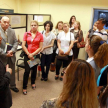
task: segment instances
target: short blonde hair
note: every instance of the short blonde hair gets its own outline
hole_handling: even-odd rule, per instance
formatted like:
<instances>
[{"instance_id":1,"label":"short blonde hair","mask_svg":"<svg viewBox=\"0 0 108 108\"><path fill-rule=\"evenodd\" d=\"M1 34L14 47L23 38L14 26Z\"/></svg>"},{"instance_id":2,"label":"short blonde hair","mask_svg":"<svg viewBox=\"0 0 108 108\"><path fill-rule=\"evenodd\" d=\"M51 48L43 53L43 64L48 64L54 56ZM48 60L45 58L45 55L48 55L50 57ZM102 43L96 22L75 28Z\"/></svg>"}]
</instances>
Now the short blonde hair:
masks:
<instances>
[{"instance_id":1,"label":"short blonde hair","mask_svg":"<svg viewBox=\"0 0 108 108\"><path fill-rule=\"evenodd\" d=\"M64 22L63 25L66 24L68 25L68 28L70 26L68 22Z\"/></svg>"},{"instance_id":2,"label":"short blonde hair","mask_svg":"<svg viewBox=\"0 0 108 108\"><path fill-rule=\"evenodd\" d=\"M38 22L36 20L32 20L30 23L30 27L31 25L31 23L36 23L38 26Z\"/></svg>"}]
</instances>

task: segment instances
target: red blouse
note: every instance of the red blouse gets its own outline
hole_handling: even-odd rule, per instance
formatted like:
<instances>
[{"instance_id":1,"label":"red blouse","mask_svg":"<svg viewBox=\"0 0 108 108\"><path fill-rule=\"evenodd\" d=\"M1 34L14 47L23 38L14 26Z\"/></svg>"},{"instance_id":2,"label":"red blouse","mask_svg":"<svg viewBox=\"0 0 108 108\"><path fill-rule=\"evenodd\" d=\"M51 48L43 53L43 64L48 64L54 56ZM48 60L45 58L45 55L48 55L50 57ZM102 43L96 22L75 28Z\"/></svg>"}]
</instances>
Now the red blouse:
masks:
<instances>
[{"instance_id":1,"label":"red blouse","mask_svg":"<svg viewBox=\"0 0 108 108\"><path fill-rule=\"evenodd\" d=\"M43 35L39 32L37 32L35 37L32 41L32 35L30 31L28 32L27 32L24 34L23 41L26 41L27 42L28 48L27 48L29 53L32 53L36 51L39 47L40 42L43 42Z\"/></svg>"}]
</instances>

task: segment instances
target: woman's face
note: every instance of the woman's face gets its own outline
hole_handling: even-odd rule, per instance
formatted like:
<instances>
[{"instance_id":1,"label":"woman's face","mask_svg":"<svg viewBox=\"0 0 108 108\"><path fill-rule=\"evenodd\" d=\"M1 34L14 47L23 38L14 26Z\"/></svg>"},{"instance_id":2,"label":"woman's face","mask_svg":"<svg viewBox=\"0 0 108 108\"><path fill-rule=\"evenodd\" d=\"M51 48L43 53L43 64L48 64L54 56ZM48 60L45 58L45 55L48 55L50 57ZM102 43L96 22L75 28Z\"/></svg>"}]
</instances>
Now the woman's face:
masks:
<instances>
[{"instance_id":1,"label":"woman's face","mask_svg":"<svg viewBox=\"0 0 108 108\"><path fill-rule=\"evenodd\" d=\"M37 31L38 29L38 25L34 22L32 22L31 25L31 30L33 31Z\"/></svg>"},{"instance_id":2,"label":"woman's face","mask_svg":"<svg viewBox=\"0 0 108 108\"><path fill-rule=\"evenodd\" d=\"M78 28L79 26L76 21L74 24L74 28Z\"/></svg>"},{"instance_id":3,"label":"woman's face","mask_svg":"<svg viewBox=\"0 0 108 108\"><path fill-rule=\"evenodd\" d=\"M72 22L73 24L76 20L75 17L72 17Z\"/></svg>"},{"instance_id":4,"label":"woman's face","mask_svg":"<svg viewBox=\"0 0 108 108\"><path fill-rule=\"evenodd\" d=\"M46 24L45 29L46 31L50 31L50 24Z\"/></svg>"},{"instance_id":5,"label":"woman's face","mask_svg":"<svg viewBox=\"0 0 108 108\"><path fill-rule=\"evenodd\" d=\"M63 24L63 28L64 32L66 32L70 29L69 28L68 24Z\"/></svg>"},{"instance_id":6,"label":"woman's face","mask_svg":"<svg viewBox=\"0 0 108 108\"><path fill-rule=\"evenodd\" d=\"M62 23L58 23L58 30L62 30L63 28L63 24Z\"/></svg>"},{"instance_id":7,"label":"woman's face","mask_svg":"<svg viewBox=\"0 0 108 108\"><path fill-rule=\"evenodd\" d=\"M90 49L88 48L90 47L88 39L87 40L85 46L85 50L87 53Z\"/></svg>"}]
</instances>

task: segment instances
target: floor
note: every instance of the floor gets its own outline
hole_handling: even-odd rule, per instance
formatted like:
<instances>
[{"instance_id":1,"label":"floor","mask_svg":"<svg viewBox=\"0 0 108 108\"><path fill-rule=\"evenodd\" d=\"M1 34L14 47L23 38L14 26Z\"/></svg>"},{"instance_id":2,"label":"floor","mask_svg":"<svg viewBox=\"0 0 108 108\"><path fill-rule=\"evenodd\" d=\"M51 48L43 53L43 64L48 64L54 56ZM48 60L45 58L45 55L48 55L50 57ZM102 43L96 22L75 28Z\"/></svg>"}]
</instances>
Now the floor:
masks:
<instances>
[{"instance_id":1,"label":"floor","mask_svg":"<svg viewBox=\"0 0 108 108\"><path fill-rule=\"evenodd\" d=\"M20 92L16 93L12 91L11 90L12 94L13 104L11 108L39 108L43 101L46 100L53 98L58 97L61 91L63 86L63 82L59 80L55 80L54 78L55 74L55 72L49 72L49 74L48 81L44 82L46 81L41 81L40 78L42 78L37 75L36 84L36 88L34 91L31 87L30 82L30 75L29 78L28 87L27 91L27 95L23 95L22 90L22 86L23 76L24 70L22 70L24 69L20 70L20 79L18 82L17 77L17 72L16 75L16 84L19 90L19 91Z\"/></svg>"}]
</instances>

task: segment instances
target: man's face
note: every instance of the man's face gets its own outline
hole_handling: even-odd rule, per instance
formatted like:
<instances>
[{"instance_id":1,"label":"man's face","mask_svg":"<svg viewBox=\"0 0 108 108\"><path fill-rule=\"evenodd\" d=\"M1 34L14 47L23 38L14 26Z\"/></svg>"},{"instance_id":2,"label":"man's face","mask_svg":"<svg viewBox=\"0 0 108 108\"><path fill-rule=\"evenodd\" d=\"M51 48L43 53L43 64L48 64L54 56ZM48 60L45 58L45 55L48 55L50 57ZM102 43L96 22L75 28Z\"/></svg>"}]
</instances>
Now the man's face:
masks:
<instances>
[{"instance_id":1,"label":"man's face","mask_svg":"<svg viewBox=\"0 0 108 108\"><path fill-rule=\"evenodd\" d=\"M1 26L3 30L4 30L8 29L9 25L9 18L7 17L3 17L1 21Z\"/></svg>"},{"instance_id":2,"label":"man's face","mask_svg":"<svg viewBox=\"0 0 108 108\"><path fill-rule=\"evenodd\" d=\"M104 24L102 24L102 21L97 21L97 29L101 30L102 29L103 29Z\"/></svg>"}]
</instances>

